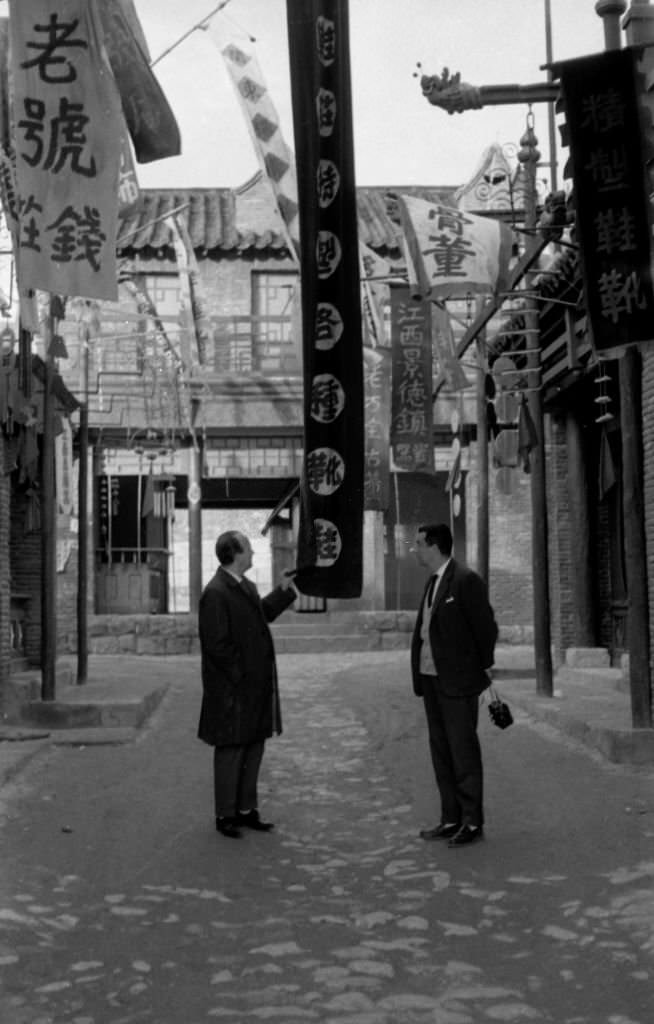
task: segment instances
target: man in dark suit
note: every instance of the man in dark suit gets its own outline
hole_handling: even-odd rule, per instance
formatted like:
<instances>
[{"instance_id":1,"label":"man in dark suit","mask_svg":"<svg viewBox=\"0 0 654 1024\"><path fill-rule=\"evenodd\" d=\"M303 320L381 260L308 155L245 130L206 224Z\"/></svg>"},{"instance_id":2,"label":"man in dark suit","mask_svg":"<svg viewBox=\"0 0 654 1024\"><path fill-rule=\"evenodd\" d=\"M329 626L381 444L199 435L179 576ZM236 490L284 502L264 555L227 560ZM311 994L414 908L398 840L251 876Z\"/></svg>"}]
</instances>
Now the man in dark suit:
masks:
<instances>
[{"instance_id":1,"label":"man in dark suit","mask_svg":"<svg viewBox=\"0 0 654 1024\"><path fill-rule=\"evenodd\" d=\"M423 839L447 839L450 847L458 847L479 840L483 835L483 775L481 750L477 733L479 696L490 684L489 671L493 665L498 629L484 582L477 574L452 559L453 535L446 524L419 526L413 549L420 564L431 570L418 613L411 644L411 667L414 692L424 700L432 761L441 801L441 817L438 825L420 832Z\"/></svg>"},{"instance_id":2,"label":"man in dark suit","mask_svg":"<svg viewBox=\"0 0 654 1024\"><path fill-rule=\"evenodd\" d=\"M265 740L282 729L273 639L268 624L293 602L297 594L288 572L283 573L283 583L261 600L255 585L244 576L252 564L252 547L247 537L235 530L220 534L216 543L216 554L220 564L216 573L203 591L199 604L199 617L203 694L198 737L214 747L214 786L216 829L227 838L240 838L242 826L265 832L273 828L272 823L263 821L259 816L257 786Z\"/></svg>"}]
</instances>

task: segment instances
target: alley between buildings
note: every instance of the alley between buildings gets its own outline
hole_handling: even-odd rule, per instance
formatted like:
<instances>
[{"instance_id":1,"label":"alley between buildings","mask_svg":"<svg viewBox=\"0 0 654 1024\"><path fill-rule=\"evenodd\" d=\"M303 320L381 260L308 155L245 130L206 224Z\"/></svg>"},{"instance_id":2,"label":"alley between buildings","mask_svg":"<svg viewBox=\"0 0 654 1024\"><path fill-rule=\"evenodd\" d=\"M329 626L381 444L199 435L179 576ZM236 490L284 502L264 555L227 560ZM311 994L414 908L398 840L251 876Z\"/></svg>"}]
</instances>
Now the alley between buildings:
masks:
<instances>
[{"instance_id":1,"label":"alley between buildings","mask_svg":"<svg viewBox=\"0 0 654 1024\"><path fill-rule=\"evenodd\" d=\"M238 842L220 837L212 828L211 751L195 739L200 689L197 658L161 658L158 676L170 685L165 699L136 742L125 746L48 747L0 793L0 1021L4 1024L197 1024L204 1022L276 1021L282 1024L479 1024L486 1021L540 1021L549 1024L648 1024L652 1020L654 963L654 776L650 770L611 766L521 715L506 733L493 728L483 707L481 732L486 768L486 840L460 851L418 839L418 830L438 819L421 706L410 691L406 651L356 654L282 655L279 661L285 732L268 745L262 776L261 813L277 823L272 834L248 833Z\"/></svg>"}]
</instances>

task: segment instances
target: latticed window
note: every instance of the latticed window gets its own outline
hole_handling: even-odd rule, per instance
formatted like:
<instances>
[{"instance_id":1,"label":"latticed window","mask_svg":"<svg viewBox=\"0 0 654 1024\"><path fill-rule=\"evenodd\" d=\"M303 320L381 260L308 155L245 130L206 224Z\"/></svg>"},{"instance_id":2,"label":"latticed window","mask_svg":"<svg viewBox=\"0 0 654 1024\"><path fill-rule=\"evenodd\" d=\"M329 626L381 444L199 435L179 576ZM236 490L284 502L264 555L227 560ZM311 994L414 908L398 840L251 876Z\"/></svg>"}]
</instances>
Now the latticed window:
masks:
<instances>
[{"instance_id":1,"label":"latticed window","mask_svg":"<svg viewBox=\"0 0 654 1024\"><path fill-rule=\"evenodd\" d=\"M282 272L254 271L252 277L252 338L253 370L270 375L298 375L301 371L301 349L298 276L294 273Z\"/></svg>"}]
</instances>

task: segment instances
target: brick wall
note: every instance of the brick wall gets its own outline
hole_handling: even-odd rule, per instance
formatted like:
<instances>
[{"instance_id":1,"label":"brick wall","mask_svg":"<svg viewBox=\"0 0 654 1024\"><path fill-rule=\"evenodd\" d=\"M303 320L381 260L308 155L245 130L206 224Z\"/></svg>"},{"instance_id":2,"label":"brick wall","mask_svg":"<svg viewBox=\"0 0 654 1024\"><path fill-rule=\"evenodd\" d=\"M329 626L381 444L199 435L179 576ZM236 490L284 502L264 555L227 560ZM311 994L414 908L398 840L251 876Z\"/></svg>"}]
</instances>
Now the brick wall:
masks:
<instances>
[{"instance_id":1,"label":"brick wall","mask_svg":"<svg viewBox=\"0 0 654 1024\"><path fill-rule=\"evenodd\" d=\"M531 553L531 505L530 478L521 470L515 470L512 494L503 494L497 485L497 472L491 464L489 472L489 593L499 624L504 627L519 627L518 631L528 637L533 623L533 595ZM477 565L477 514L479 499L476 443L469 447L469 471L466 477L466 535L466 561L474 569Z\"/></svg>"},{"instance_id":2,"label":"brick wall","mask_svg":"<svg viewBox=\"0 0 654 1024\"><path fill-rule=\"evenodd\" d=\"M644 481L645 532L646 536L649 596L650 648L650 664L654 664L654 354L650 346L642 350L643 356L642 400Z\"/></svg>"},{"instance_id":3,"label":"brick wall","mask_svg":"<svg viewBox=\"0 0 654 1024\"><path fill-rule=\"evenodd\" d=\"M12 496L10 517L11 523L10 558L12 591L29 597L25 627L25 654L31 665L39 665L41 660L41 604L42 582L41 532L37 529L28 531L26 525L27 497L14 489ZM75 647L75 628L70 625L76 623L77 581L77 534L70 534L60 520L57 525L57 538L60 545L70 540L64 568L56 573L57 599L57 655L68 653Z\"/></svg>"},{"instance_id":4,"label":"brick wall","mask_svg":"<svg viewBox=\"0 0 654 1024\"><path fill-rule=\"evenodd\" d=\"M10 477L5 471L5 441L3 433L0 429L0 709L3 704L4 689L8 676L11 651L10 638L10 561L9 556L10 534Z\"/></svg>"},{"instance_id":5,"label":"brick wall","mask_svg":"<svg viewBox=\"0 0 654 1024\"><path fill-rule=\"evenodd\" d=\"M570 583L570 517L567 466L567 447L565 418L561 415L551 415L546 418L547 447L546 470L546 484L548 523L548 540L550 619L551 640L554 665L562 663L565 649L573 644L572 593Z\"/></svg>"},{"instance_id":6,"label":"brick wall","mask_svg":"<svg viewBox=\"0 0 654 1024\"><path fill-rule=\"evenodd\" d=\"M27 496L13 489L11 505L11 530L10 553L12 590L29 598L24 630L25 654L31 664L40 665L41 648L41 531L28 531L26 524L28 505Z\"/></svg>"}]
</instances>

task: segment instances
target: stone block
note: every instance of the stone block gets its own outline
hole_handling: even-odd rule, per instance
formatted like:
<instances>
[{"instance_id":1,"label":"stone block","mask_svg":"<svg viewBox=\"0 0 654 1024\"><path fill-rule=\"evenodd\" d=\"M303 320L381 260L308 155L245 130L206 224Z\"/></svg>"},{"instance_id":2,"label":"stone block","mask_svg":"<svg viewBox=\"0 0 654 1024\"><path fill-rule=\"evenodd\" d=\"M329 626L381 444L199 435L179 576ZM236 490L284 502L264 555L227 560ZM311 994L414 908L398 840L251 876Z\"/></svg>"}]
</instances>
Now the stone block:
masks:
<instances>
[{"instance_id":1,"label":"stone block","mask_svg":"<svg viewBox=\"0 0 654 1024\"><path fill-rule=\"evenodd\" d=\"M169 655L185 655L189 653L190 643L190 637L175 635L173 636L167 636L164 640L164 649L160 652Z\"/></svg>"},{"instance_id":2,"label":"stone block","mask_svg":"<svg viewBox=\"0 0 654 1024\"><path fill-rule=\"evenodd\" d=\"M610 668L610 658L608 650L604 648L573 647L566 650L565 655L565 665L571 668Z\"/></svg>"},{"instance_id":3,"label":"stone block","mask_svg":"<svg viewBox=\"0 0 654 1024\"><path fill-rule=\"evenodd\" d=\"M414 628L417 616L417 612L405 612L407 611L397 613L397 630L404 633L412 633Z\"/></svg>"},{"instance_id":4,"label":"stone block","mask_svg":"<svg viewBox=\"0 0 654 1024\"><path fill-rule=\"evenodd\" d=\"M136 647L135 651L137 655L148 655L157 656L165 653L163 647L161 636L138 636L136 642Z\"/></svg>"},{"instance_id":5,"label":"stone block","mask_svg":"<svg viewBox=\"0 0 654 1024\"><path fill-rule=\"evenodd\" d=\"M410 635L406 632L391 631L393 632L384 632L380 634L381 646L382 650L391 650L408 649L410 645ZM408 670L408 660L407 662L407 672Z\"/></svg>"},{"instance_id":6,"label":"stone block","mask_svg":"<svg viewBox=\"0 0 654 1024\"><path fill-rule=\"evenodd\" d=\"M120 649L119 638L111 635L103 635L90 638L89 650L90 654L103 655L120 654Z\"/></svg>"}]
</instances>

